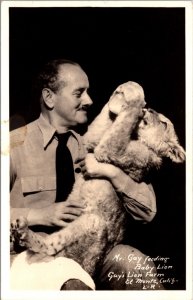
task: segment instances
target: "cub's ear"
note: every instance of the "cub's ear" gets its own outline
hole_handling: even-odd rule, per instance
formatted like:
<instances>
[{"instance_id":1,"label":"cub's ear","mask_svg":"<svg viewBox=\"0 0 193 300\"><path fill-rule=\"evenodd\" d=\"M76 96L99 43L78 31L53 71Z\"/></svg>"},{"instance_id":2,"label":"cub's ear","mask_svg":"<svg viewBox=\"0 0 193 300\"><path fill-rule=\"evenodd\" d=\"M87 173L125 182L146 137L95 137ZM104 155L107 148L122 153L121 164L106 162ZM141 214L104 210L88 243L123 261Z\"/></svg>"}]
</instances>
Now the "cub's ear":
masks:
<instances>
[{"instance_id":1,"label":"cub's ear","mask_svg":"<svg viewBox=\"0 0 193 300\"><path fill-rule=\"evenodd\" d=\"M167 155L173 162L178 163L183 163L185 160L185 152L182 146L179 145L177 141L173 141L175 142L170 142L169 145L168 152L167 150Z\"/></svg>"}]
</instances>

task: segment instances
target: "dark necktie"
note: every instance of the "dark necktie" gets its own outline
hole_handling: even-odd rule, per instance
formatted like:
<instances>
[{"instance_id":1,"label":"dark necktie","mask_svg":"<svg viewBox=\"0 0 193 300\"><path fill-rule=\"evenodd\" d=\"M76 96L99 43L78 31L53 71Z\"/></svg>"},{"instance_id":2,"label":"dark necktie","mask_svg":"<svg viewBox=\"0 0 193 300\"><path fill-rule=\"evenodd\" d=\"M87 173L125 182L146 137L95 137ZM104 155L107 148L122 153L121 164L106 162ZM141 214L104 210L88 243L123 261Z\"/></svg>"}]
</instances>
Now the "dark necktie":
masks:
<instances>
[{"instance_id":1,"label":"dark necktie","mask_svg":"<svg viewBox=\"0 0 193 300\"><path fill-rule=\"evenodd\" d=\"M60 134L56 134L56 135L58 139L58 145L56 151L56 202L58 202L65 201L70 193L72 189L75 180L74 175L74 171L72 157L70 152L67 146L67 142L69 137L71 133L67 132L68 133Z\"/></svg>"}]
</instances>

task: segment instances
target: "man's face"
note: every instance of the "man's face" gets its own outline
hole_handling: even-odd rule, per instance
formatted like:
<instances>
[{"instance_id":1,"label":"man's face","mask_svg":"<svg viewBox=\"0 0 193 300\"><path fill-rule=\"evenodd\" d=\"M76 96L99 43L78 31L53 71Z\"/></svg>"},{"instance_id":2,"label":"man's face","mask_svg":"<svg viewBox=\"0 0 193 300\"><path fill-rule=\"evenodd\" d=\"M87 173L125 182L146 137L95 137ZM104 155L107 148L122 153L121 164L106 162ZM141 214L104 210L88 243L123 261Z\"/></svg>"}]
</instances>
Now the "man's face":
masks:
<instances>
[{"instance_id":1,"label":"man's face","mask_svg":"<svg viewBox=\"0 0 193 300\"><path fill-rule=\"evenodd\" d=\"M64 87L60 87L58 91L54 95L54 111L58 118L61 126L75 126L79 124L87 123L87 110L90 105L92 105L92 101L88 94L89 82L87 76L83 70L78 66L69 64L65 64L60 66L58 78L59 81L64 81L65 84Z\"/></svg>"}]
</instances>

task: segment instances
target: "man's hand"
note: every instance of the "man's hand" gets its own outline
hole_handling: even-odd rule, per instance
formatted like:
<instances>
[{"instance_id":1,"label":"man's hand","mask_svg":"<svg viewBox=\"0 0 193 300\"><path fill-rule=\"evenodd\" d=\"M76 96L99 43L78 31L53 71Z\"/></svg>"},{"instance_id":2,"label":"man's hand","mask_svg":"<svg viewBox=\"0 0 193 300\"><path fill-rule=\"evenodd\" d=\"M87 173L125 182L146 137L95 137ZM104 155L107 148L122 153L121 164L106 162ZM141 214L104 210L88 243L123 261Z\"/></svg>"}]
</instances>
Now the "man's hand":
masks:
<instances>
[{"instance_id":1,"label":"man's hand","mask_svg":"<svg viewBox=\"0 0 193 300\"><path fill-rule=\"evenodd\" d=\"M119 168L113 165L105 163L101 163L96 160L94 156L95 155L90 153L86 156L85 160L80 163L81 168L82 172L86 179L87 178L105 178L109 180L117 191L122 191L127 183L131 181L133 182L133 180Z\"/></svg>"},{"instance_id":2,"label":"man's hand","mask_svg":"<svg viewBox=\"0 0 193 300\"><path fill-rule=\"evenodd\" d=\"M27 217L28 223L28 225L36 225L55 226L66 227L71 222L75 220L81 215L83 210L85 206L77 201L68 200L64 202L55 203L51 205L44 208L38 209L31 209Z\"/></svg>"},{"instance_id":3,"label":"man's hand","mask_svg":"<svg viewBox=\"0 0 193 300\"><path fill-rule=\"evenodd\" d=\"M89 177L92 178L97 178L106 177L105 170L107 164L101 163L98 162L95 158L94 154L88 153L90 154L87 154L86 158L80 162L81 171L85 178Z\"/></svg>"}]
</instances>

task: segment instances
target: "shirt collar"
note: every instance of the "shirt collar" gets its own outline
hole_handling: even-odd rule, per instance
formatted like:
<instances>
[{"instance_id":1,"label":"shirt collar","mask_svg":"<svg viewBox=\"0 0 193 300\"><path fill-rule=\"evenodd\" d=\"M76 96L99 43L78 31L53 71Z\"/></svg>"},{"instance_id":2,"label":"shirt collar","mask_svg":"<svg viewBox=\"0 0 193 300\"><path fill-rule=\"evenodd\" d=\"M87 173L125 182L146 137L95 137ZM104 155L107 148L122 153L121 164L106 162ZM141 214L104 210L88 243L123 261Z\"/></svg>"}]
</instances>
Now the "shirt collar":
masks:
<instances>
[{"instance_id":1,"label":"shirt collar","mask_svg":"<svg viewBox=\"0 0 193 300\"><path fill-rule=\"evenodd\" d=\"M40 114L40 116L38 120L38 125L42 133L43 139L43 144L44 148L46 148L49 142L50 142L54 135L56 131L56 129L44 118L42 114Z\"/></svg>"},{"instance_id":2,"label":"shirt collar","mask_svg":"<svg viewBox=\"0 0 193 300\"><path fill-rule=\"evenodd\" d=\"M56 129L44 118L42 114L40 114L40 116L38 120L38 125L42 133L43 139L43 145L45 149L53 138L54 134L56 133ZM75 130L69 130L71 131L73 136L75 137L79 144L81 143L79 134L74 131Z\"/></svg>"}]
</instances>

